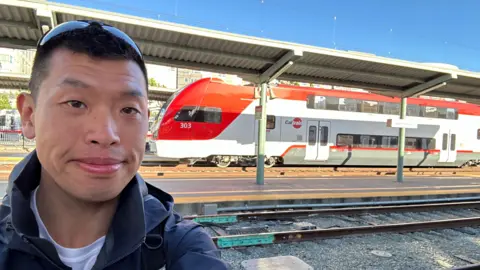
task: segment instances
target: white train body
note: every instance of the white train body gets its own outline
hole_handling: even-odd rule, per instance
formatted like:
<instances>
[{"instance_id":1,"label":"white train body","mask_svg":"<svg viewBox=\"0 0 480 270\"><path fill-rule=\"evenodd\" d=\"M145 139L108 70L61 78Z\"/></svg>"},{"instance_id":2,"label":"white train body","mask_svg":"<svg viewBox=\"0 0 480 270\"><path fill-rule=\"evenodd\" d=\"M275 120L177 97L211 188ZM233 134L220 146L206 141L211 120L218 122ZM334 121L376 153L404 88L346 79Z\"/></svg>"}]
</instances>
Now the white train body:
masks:
<instances>
[{"instance_id":1,"label":"white train body","mask_svg":"<svg viewBox=\"0 0 480 270\"><path fill-rule=\"evenodd\" d=\"M395 166L397 161L398 128L387 127L387 120L398 119L399 100L367 93L358 93L354 92L285 86L272 89L276 97L267 101L267 126L265 154L269 158L269 165L273 162L287 164L320 164L332 166ZM254 117L258 99L254 98L254 88L228 85L216 80L204 79L190 85L178 92L164 105L163 112L152 127L153 139L151 148L159 157L167 159L206 159L224 166L232 161L251 161L256 152L258 122ZM426 99L408 99L409 104L407 120L418 127L406 129L405 166L460 166L468 162L473 163L480 158L480 110L477 105Z\"/></svg>"}]
</instances>

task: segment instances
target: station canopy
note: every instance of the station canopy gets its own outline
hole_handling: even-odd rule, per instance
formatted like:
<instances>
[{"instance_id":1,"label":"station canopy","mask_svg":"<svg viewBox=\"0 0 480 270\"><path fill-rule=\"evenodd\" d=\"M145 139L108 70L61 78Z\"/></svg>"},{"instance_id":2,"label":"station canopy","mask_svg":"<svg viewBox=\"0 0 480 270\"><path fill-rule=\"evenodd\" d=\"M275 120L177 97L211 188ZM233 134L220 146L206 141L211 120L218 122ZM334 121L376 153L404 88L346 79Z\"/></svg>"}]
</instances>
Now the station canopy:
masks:
<instances>
[{"instance_id":1,"label":"station canopy","mask_svg":"<svg viewBox=\"0 0 480 270\"><path fill-rule=\"evenodd\" d=\"M27 90L30 77L29 75L23 74L14 73L0 72L0 89L10 89ZM172 89L160 87L155 87L149 86L149 91L148 96L150 100L162 101L166 101L177 89Z\"/></svg>"},{"instance_id":2,"label":"station canopy","mask_svg":"<svg viewBox=\"0 0 480 270\"><path fill-rule=\"evenodd\" d=\"M480 104L480 73L461 70L454 67L433 65L388 58L357 52L336 50L240 35L115 13L37 0L24 1L14 0L2 0L0 4L0 47L21 48L27 49L34 48L42 33L63 22L79 19L90 19L101 20L122 30L132 37L138 44L145 56L146 61L150 63L190 69L196 69L237 75L248 81L259 83L274 79L335 85L360 88L389 96L407 97L424 94L432 96L455 98Z\"/></svg>"}]
</instances>

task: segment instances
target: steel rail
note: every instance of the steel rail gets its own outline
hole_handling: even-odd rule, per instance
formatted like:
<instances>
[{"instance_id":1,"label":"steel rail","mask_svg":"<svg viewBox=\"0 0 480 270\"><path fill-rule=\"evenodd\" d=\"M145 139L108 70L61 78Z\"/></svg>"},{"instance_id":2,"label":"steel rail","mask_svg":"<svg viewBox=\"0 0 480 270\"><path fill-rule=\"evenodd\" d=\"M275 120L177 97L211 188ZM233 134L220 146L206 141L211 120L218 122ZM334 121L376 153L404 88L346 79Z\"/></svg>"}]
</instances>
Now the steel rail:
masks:
<instances>
[{"instance_id":1,"label":"steel rail","mask_svg":"<svg viewBox=\"0 0 480 270\"><path fill-rule=\"evenodd\" d=\"M400 205L386 206L356 207L325 209L299 210L276 211L264 212L239 213L233 214L206 215L196 216L185 216L184 219L192 220L199 223L209 224L236 223L234 222L245 221L270 220L275 219L288 219L309 216L345 215L358 215L368 213L374 213L407 212L420 212L451 209L466 209L464 208L476 209L480 208L480 201L469 201L465 202L434 203L426 204Z\"/></svg>"},{"instance_id":2,"label":"steel rail","mask_svg":"<svg viewBox=\"0 0 480 270\"><path fill-rule=\"evenodd\" d=\"M480 224L480 217L464 218L432 221L377 225L327 229L304 230L253 234L212 237L212 239L218 248L229 248L261 245L307 241L339 237L371 234L384 233L401 233L453 228L479 226Z\"/></svg>"}]
</instances>

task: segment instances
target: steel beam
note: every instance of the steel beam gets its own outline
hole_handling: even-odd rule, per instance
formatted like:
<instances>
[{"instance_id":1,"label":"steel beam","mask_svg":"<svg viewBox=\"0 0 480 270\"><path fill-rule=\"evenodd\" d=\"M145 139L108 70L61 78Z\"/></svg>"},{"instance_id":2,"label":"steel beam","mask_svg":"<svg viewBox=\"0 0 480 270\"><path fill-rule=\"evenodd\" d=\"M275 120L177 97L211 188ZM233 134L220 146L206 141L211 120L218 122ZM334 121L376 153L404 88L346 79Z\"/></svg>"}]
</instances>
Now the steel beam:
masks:
<instances>
[{"instance_id":1,"label":"steel beam","mask_svg":"<svg viewBox=\"0 0 480 270\"><path fill-rule=\"evenodd\" d=\"M209 64L193 62L185 62L187 61L169 59L145 55L144 59L146 63L155 64L161 64L173 67L179 68L192 69L196 69L204 71L219 72L219 67L213 64ZM259 73L255 70L240 68L229 67L223 66L221 69L223 73L235 74L243 78L246 77L258 77Z\"/></svg>"},{"instance_id":2,"label":"steel beam","mask_svg":"<svg viewBox=\"0 0 480 270\"><path fill-rule=\"evenodd\" d=\"M264 72L260 75L259 79L259 83L268 82L269 82L274 75L277 77L281 75L281 73L277 73L281 70L285 68L283 67L288 64L291 61L295 61L301 57L303 56L303 52L298 50L293 50L288 52L284 55L277 61ZM284 69L283 72L285 71Z\"/></svg>"},{"instance_id":3,"label":"steel beam","mask_svg":"<svg viewBox=\"0 0 480 270\"><path fill-rule=\"evenodd\" d=\"M7 27L25 28L30 29L37 29L37 28L34 23L28 22L18 21L10 20L0 19L0 25Z\"/></svg>"},{"instance_id":4,"label":"steel beam","mask_svg":"<svg viewBox=\"0 0 480 270\"><path fill-rule=\"evenodd\" d=\"M0 47L8 48L13 49L26 49L24 50L35 48L38 41L34 40L23 40L10 38L0 37Z\"/></svg>"},{"instance_id":5,"label":"steel beam","mask_svg":"<svg viewBox=\"0 0 480 270\"><path fill-rule=\"evenodd\" d=\"M400 93L399 91L400 87L389 86L385 85L358 82L350 81L346 81L334 79L325 78L309 76L303 76L287 74L283 73L285 74L279 76L279 79L283 80L292 81L296 81L310 83L326 84L342 86L347 87L361 88L365 90L376 91L380 91L393 92L398 93L394 96L398 96Z\"/></svg>"},{"instance_id":6,"label":"steel beam","mask_svg":"<svg viewBox=\"0 0 480 270\"><path fill-rule=\"evenodd\" d=\"M40 31L42 32L42 36L44 34L56 26L56 19L54 15L53 11L47 9L39 8L35 10L35 19Z\"/></svg>"},{"instance_id":7,"label":"steel beam","mask_svg":"<svg viewBox=\"0 0 480 270\"><path fill-rule=\"evenodd\" d=\"M451 73L453 74L446 74L431 80L419 85L415 86L404 91L403 92L401 96L402 97L406 98L420 95L425 94L438 88L437 86L445 82L449 81L453 79L457 79L457 74Z\"/></svg>"},{"instance_id":8,"label":"steel beam","mask_svg":"<svg viewBox=\"0 0 480 270\"><path fill-rule=\"evenodd\" d=\"M190 53L197 53L209 55L217 57L223 57L233 59L251 61L258 62L263 65L268 64L274 64L276 60L263 57L254 56L239 54L238 53L224 52L213 50L197 48L189 46L175 44L164 42L154 42L142 39L134 38L134 41L138 43L139 46L143 45L147 45L155 47L160 47L166 49L183 52Z\"/></svg>"},{"instance_id":9,"label":"steel beam","mask_svg":"<svg viewBox=\"0 0 480 270\"><path fill-rule=\"evenodd\" d=\"M324 66L314 65L311 64L297 63L295 68L302 68L318 70L324 72L329 72L342 73L348 75L354 75L369 76L389 80L400 80L409 82L424 83L424 80L412 77L399 76L397 75L382 73L370 72L352 69L340 68Z\"/></svg>"}]
</instances>

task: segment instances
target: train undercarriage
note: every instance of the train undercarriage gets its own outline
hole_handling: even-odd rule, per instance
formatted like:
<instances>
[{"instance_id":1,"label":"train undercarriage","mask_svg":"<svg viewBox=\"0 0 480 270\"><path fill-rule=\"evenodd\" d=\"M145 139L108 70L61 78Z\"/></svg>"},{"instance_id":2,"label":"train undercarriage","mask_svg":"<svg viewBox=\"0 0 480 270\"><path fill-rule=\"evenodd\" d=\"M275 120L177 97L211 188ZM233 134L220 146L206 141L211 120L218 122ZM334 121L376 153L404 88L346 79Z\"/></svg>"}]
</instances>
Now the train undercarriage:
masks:
<instances>
[{"instance_id":1,"label":"train undercarriage","mask_svg":"<svg viewBox=\"0 0 480 270\"><path fill-rule=\"evenodd\" d=\"M221 168L226 168L231 166L254 167L256 166L257 160L256 156L233 156L219 155L215 155L207 158L195 159L189 159L183 163L187 163L192 166L200 162L202 162ZM269 168L280 165L283 165L283 157L278 157L272 156L270 157L265 157L264 164L265 168ZM458 167L478 167L480 164L480 158L475 160L470 160ZM378 166L377 164L373 166Z\"/></svg>"}]
</instances>

